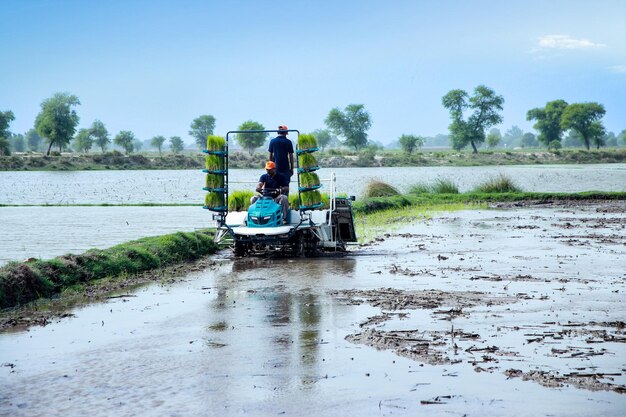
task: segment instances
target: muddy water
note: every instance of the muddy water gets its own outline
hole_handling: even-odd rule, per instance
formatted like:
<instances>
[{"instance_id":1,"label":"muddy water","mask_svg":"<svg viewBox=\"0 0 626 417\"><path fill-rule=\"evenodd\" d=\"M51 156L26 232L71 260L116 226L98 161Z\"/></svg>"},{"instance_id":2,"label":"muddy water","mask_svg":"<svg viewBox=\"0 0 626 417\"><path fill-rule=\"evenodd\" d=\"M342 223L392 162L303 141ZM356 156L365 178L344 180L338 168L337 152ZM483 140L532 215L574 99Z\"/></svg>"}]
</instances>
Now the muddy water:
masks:
<instances>
[{"instance_id":1,"label":"muddy water","mask_svg":"<svg viewBox=\"0 0 626 417\"><path fill-rule=\"evenodd\" d=\"M468 211L453 213L411 225L345 257L302 260L232 259L224 252L211 267L170 284L153 285L72 311L75 315L44 327L0 334L0 415L29 416L66 415L336 415L517 415L597 415L622 416L626 407L626 397L620 393L626 383L624 319L626 312L622 294L626 291L625 206L598 207Z\"/></svg>"}]
</instances>

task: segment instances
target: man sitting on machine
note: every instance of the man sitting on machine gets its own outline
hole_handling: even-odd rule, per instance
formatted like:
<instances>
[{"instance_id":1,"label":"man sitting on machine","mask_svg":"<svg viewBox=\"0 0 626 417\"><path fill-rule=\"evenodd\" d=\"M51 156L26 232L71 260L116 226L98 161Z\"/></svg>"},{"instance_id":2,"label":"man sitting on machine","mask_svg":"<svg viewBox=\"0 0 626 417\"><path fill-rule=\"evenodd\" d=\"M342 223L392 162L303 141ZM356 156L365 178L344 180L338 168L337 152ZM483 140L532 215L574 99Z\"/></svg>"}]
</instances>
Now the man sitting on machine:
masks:
<instances>
[{"instance_id":1,"label":"man sitting on machine","mask_svg":"<svg viewBox=\"0 0 626 417\"><path fill-rule=\"evenodd\" d=\"M289 203L287 195L289 191L289 179L283 174L277 172L275 163L272 161L268 161L265 166L267 172L261 176L256 187L256 192L264 196L269 196L273 198L275 202L281 205L283 217L283 224L287 224L288 222L287 218L289 209ZM262 196L258 195L252 197L250 202L253 204Z\"/></svg>"}]
</instances>

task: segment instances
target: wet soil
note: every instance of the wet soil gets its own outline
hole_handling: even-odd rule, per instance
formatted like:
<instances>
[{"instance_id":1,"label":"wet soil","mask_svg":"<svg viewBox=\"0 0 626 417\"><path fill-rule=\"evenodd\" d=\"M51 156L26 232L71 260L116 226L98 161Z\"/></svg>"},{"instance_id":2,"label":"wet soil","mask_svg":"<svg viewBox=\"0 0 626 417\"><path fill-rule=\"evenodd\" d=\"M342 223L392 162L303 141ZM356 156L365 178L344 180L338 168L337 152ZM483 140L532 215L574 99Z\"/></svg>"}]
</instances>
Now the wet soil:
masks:
<instances>
[{"instance_id":1,"label":"wet soil","mask_svg":"<svg viewBox=\"0 0 626 417\"><path fill-rule=\"evenodd\" d=\"M522 206L448 213L421 220L355 249L347 257L308 259L233 258L227 252L159 278L157 286L128 281L128 286L93 289L94 301L61 310L66 317L55 316L45 326L5 329L0 335L0 414L19 416L58 415L324 415L583 416L588 415L621 416L626 408L626 306L622 297L626 287L626 204L619 202Z\"/></svg>"}]
</instances>

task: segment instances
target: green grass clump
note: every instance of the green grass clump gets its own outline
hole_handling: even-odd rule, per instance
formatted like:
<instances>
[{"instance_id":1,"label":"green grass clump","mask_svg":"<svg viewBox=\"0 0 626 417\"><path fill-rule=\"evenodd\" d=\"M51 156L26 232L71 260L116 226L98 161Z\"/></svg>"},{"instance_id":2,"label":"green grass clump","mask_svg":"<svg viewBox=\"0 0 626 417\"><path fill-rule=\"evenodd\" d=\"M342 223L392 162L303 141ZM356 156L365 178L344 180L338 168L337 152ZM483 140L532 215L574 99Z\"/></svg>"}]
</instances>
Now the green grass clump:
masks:
<instances>
[{"instance_id":1,"label":"green grass clump","mask_svg":"<svg viewBox=\"0 0 626 417\"><path fill-rule=\"evenodd\" d=\"M80 255L69 254L49 260L37 260L29 262L12 262L0 268L0 309L14 307L44 297L51 297L66 289L104 278L115 277L125 274L133 274L184 261L192 260L216 251L219 247L213 240L213 235L206 231L199 231L188 233L181 232L162 236L145 238L112 247L104 250L92 249Z\"/></svg>"},{"instance_id":2,"label":"green grass clump","mask_svg":"<svg viewBox=\"0 0 626 417\"><path fill-rule=\"evenodd\" d=\"M205 206L210 208L214 208L223 207L224 205L224 194L221 192L217 192L211 191L206 194L205 199Z\"/></svg>"},{"instance_id":3,"label":"green grass clump","mask_svg":"<svg viewBox=\"0 0 626 417\"><path fill-rule=\"evenodd\" d=\"M207 137L207 150L212 151L223 151L225 147L225 138L220 136L210 135L208 136Z\"/></svg>"},{"instance_id":4,"label":"green grass clump","mask_svg":"<svg viewBox=\"0 0 626 417\"><path fill-rule=\"evenodd\" d=\"M367 185L363 193L363 198L381 197L385 197L394 196L399 194L398 190L392 186L386 183L375 180L371 180Z\"/></svg>"},{"instance_id":5,"label":"green grass clump","mask_svg":"<svg viewBox=\"0 0 626 417\"><path fill-rule=\"evenodd\" d=\"M206 174L205 187L208 188L223 188L224 186L224 176L220 174Z\"/></svg>"},{"instance_id":6,"label":"green grass clump","mask_svg":"<svg viewBox=\"0 0 626 417\"><path fill-rule=\"evenodd\" d=\"M317 142L313 134L300 134L298 140L298 149L304 150L305 149L316 148L317 146Z\"/></svg>"},{"instance_id":7,"label":"green grass clump","mask_svg":"<svg viewBox=\"0 0 626 417\"><path fill-rule=\"evenodd\" d=\"M492 178L481 184L477 186L474 190L474 192L483 193L497 193L518 192L522 192L521 188L517 186L513 180L505 175L501 174L496 177Z\"/></svg>"},{"instance_id":8,"label":"green grass clump","mask_svg":"<svg viewBox=\"0 0 626 417\"><path fill-rule=\"evenodd\" d=\"M300 183L302 187L311 187L320 185L320 181L319 176L315 173L303 173L301 174L300 175Z\"/></svg>"},{"instance_id":9,"label":"green grass clump","mask_svg":"<svg viewBox=\"0 0 626 417\"><path fill-rule=\"evenodd\" d=\"M412 185L409 189L409 194L431 194L433 191L432 186L422 183Z\"/></svg>"},{"instance_id":10,"label":"green grass clump","mask_svg":"<svg viewBox=\"0 0 626 417\"><path fill-rule=\"evenodd\" d=\"M459 192L458 186L454 182L450 180L442 179L437 179L432 187L432 192L436 194L458 194Z\"/></svg>"},{"instance_id":11,"label":"green grass clump","mask_svg":"<svg viewBox=\"0 0 626 417\"><path fill-rule=\"evenodd\" d=\"M254 194L252 191L242 190L240 191L235 191L229 194L228 201L228 211L247 211L250 205L250 200Z\"/></svg>"},{"instance_id":12,"label":"green grass clump","mask_svg":"<svg viewBox=\"0 0 626 417\"><path fill-rule=\"evenodd\" d=\"M223 170L224 168L224 156L222 155L206 155L205 160L205 165L207 170Z\"/></svg>"},{"instance_id":13,"label":"green grass clump","mask_svg":"<svg viewBox=\"0 0 626 417\"><path fill-rule=\"evenodd\" d=\"M317 166L317 161L315 157L310 153L306 153L298 156L299 163L299 167L301 168L308 169Z\"/></svg>"}]
</instances>

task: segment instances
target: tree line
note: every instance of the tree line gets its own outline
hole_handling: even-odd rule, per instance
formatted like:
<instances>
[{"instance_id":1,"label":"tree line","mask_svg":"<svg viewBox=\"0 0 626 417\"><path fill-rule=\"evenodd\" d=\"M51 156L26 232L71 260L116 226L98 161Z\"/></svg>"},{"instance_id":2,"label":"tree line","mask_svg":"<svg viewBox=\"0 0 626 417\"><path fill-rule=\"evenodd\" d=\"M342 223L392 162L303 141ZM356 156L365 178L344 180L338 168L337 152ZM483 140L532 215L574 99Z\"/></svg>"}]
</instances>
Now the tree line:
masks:
<instances>
[{"instance_id":1,"label":"tree line","mask_svg":"<svg viewBox=\"0 0 626 417\"><path fill-rule=\"evenodd\" d=\"M464 90L454 89L442 97L442 106L450 112L449 134L431 138L410 134L402 134L397 140L398 145L409 155L429 142L441 145L446 139L451 147L460 150L470 146L475 154L484 143L492 149L505 140L523 147L542 145L550 149L559 149L565 144L581 143L587 148L614 145L620 140L626 144L626 128L618 136L605 130L602 119L606 112L601 103L568 103L560 99L549 102L543 107L533 108L527 112L526 119L535 122L533 127L538 133L523 132L515 125L503 137L499 130L492 127L501 124L504 98L486 85L478 85L471 96ZM57 93L41 102L41 110L36 117L33 128L24 135L14 135L9 130L10 123L15 119L12 111L0 111L0 154L8 155L11 151L40 150L45 143L47 156L53 148L61 152L73 146L75 151L85 153L96 147L104 153L112 143L120 147L128 154L139 150L147 142L161 154L167 141L171 152L178 153L184 149L184 141L178 136L173 136L168 139L160 135L155 136L148 141L140 142L132 131L122 130L112 138L102 121L94 120L90 127L77 130L79 117L75 109L81 103L77 96L67 93ZM343 109L335 108L331 109L324 121L326 129L318 129L312 132L323 151L326 146L345 146L358 151L368 148L378 148L377 144L369 140L368 131L372 124L372 118L363 104L350 104ZM207 136L213 135L216 121L213 115L201 115L192 121L188 134L193 137L198 148L204 150ZM266 133L237 134L236 139L241 147L251 153L264 144L268 137ZM266 130L258 121L249 120L238 126L237 130Z\"/></svg>"}]
</instances>

